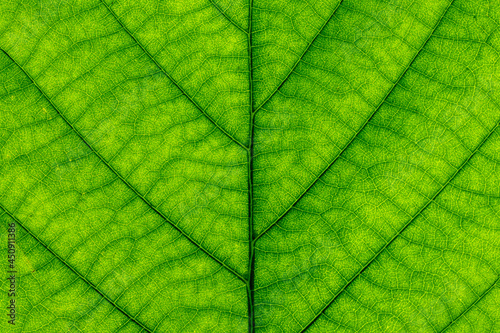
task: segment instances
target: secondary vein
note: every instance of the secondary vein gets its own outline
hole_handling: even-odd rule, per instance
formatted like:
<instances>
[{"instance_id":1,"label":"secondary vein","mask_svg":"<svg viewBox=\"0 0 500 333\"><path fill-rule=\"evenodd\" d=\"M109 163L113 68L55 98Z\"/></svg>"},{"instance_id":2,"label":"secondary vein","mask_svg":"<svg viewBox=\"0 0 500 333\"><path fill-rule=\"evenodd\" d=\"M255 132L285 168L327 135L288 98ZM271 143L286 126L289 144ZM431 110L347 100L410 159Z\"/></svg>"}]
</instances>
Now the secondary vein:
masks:
<instances>
[{"instance_id":1,"label":"secondary vein","mask_svg":"<svg viewBox=\"0 0 500 333\"><path fill-rule=\"evenodd\" d=\"M121 21L119 18L107 3L103 0L100 0L114 18L119 24L122 28L134 41L142 50L153 62L156 66L186 97L210 122L224 134L234 142L244 149L248 151L248 147L241 143L216 122L185 90L171 75L166 72L166 71L147 50L139 41L128 29Z\"/></svg>"},{"instance_id":2,"label":"secondary vein","mask_svg":"<svg viewBox=\"0 0 500 333\"><path fill-rule=\"evenodd\" d=\"M439 332L442 333L446 331L454 324L463 316L466 314L480 301L492 290L493 290L500 279L500 277L497 277L496 279L490 287L483 292L480 296L455 318L446 326Z\"/></svg>"},{"instance_id":3,"label":"secondary vein","mask_svg":"<svg viewBox=\"0 0 500 333\"><path fill-rule=\"evenodd\" d=\"M497 123L483 139L463 163L459 166L455 172L427 202L394 236L359 270L334 296L314 318L309 323L300 333L305 332L315 321L322 314L323 314L330 305L351 285L353 281L359 277L380 255L384 252L386 248L392 244L408 227L424 210L428 208L431 203L439 196L452 180L453 180L475 155L478 151L495 131L499 127L500 123Z\"/></svg>"},{"instance_id":4,"label":"secondary vein","mask_svg":"<svg viewBox=\"0 0 500 333\"><path fill-rule=\"evenodd\" d=\"M154 332L148 328L134 317L129 314L112 300L103 292L68 263L61 257L51 249L28 228L21 223L20 220L11 213L0 203L0 208L20 226L44 248L62 263L76 275L88 285L110 304L136 324L147 332L152 333Z\"/></svg>"},{"instance_id":5,"label":"secondary vein","mask_svg":"<svg viewBox=\"0 0 500 333\"><path fill-rule=\"evenodd\" d=\"M220 8L214 0L209 0L212 5L225 17L228 21L241 31L247 35L250 33L247 31L238 24L228 15Z\"/></svg>"},{"instance_id":6,"label":"secondary vein","mask_svg":"<svg viewBox=\"0 0 500 333\"><path fill-rule=\"evenodd\" d=\"M298 59L294 64L291 69L282 81L270 95L255 109L255 113L259 111L281 88L288 79L292 74L300 62L304 57L309 50L313 43L314 43L326 26L331 20L344 0L341 0L337 5L330 16L328 18L320 28L316 34L313 38L308 44L303 52Z\"/></svg>"},{"instance_id":7,"label":"secondary vein","mask_svg":"<svg viewBox=\"0 0 500 333\"><path fill-rule=\"evenodd\" d=\"M144 196L131 184L107 162L86 140L83 136L64 115L57 107L31 76L22 66L18 63L4 50L0 49L10 60L18 66L21 70L30 80L37 89L62 119L75 133L82 141L99 159L113 173L148 206L158 215L186 238L194 245L207 255L237 277L239 279L245 283L248 281L241 275L212 254L200 244L192 238L184 231L169 219L161 212Z\"/></svg>"},{"instance_id":8,"label":"secondary vein","mask_svg":"<svg viewBox=\"0 0 500 333\"><path fill-rule=\"evenodd\" d=\"M412 65L425 47L454 1L452 0L446 9L423 44L415 54L410 62L402 72L396 81L391 87L378 105L354 135L337 155L323 170L289 207L272 223L257 236L256 240L263 236L265 234L274 226L288 214L291 210L319 180L336 162L350 146L352 143L366 127L383 105Z\"/></svg>"}]
</instances>

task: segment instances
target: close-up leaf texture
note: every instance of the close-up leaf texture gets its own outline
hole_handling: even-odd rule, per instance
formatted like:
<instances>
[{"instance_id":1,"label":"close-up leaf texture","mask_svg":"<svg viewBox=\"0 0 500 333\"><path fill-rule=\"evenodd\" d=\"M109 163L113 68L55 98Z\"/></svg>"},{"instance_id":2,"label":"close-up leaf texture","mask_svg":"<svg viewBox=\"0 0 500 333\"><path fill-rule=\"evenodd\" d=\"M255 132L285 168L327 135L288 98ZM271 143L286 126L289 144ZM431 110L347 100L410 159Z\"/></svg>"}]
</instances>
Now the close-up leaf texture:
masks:
<instances>
[{"instance_id":1,"label":"close-up leaf texture","mask_svg":"<svg viewBox=\"0 0 500 333\"><path fill-rule=\"evenodd\" d=\"M160 333L165 332L261 333L386 332L500 333L500 1L494 0L0 0L0 220L2 224L2 332ZM7 229L16 225L16 325L8 323Z\"/></svg>"}]
</instances>

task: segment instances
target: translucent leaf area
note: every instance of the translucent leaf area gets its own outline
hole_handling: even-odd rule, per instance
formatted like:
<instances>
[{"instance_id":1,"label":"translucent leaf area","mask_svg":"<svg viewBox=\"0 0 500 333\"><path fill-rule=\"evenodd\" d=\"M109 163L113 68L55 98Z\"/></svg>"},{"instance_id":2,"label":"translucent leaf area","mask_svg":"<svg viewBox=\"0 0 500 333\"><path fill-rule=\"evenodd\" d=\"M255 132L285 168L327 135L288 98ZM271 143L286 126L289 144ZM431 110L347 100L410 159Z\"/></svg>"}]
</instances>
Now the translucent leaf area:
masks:
<instances>
[{"instance_id":1,"label":"translucent leaf area","mask_svg":"<svg viewBox=\"0 0 500 333\"><path fill-rule=\"evenodd\" d=\"M500 333L500 0L1 0L0 5L0 203L3 310L0 332L171 333L316 333L343 332ZM7 323L8 262L7 255L8 225L16 225L17 325Z\"/></svg>"}]
</instances>

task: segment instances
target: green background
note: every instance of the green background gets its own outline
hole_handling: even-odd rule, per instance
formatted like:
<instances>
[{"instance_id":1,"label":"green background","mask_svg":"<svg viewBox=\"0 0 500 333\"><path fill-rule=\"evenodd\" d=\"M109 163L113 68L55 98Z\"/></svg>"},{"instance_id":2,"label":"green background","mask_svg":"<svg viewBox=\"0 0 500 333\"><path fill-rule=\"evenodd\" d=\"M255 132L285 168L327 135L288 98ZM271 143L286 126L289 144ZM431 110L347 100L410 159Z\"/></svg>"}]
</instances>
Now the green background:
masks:
<instances>
[{"instance_id":1,"label":"green background","mask_svg":"<svg viewBox=\"0 0 500 333\"><path fill-rule=\"evenodd\" d=\"M309 332L500 332L500 79L500 2L496 0L133 0L1 0L0 5L0 217L2 224L2 266L7 267L7 224L17 222L17 323L14 329L2 315L1 332ZM7 315L7 279L1 285Z\"/></svg>"}]
</instances>

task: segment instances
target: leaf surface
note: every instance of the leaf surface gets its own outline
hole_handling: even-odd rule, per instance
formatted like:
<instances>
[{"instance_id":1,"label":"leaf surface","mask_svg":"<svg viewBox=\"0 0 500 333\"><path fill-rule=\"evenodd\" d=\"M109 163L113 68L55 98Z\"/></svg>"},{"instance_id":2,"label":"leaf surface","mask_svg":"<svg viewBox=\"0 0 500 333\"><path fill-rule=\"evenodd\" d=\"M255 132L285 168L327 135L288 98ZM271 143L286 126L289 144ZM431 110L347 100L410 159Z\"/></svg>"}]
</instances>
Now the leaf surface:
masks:
<instances>
[{"instance_id":1,"label":"leaf surface","mask_svg":"<svg viewBox=\"0 0 500 333\"><path fill-rule=\"evenodd\" d=\"M492 0L360 0L286 1L282 0L108 1L4 0L0 6L0 218L4 225L2 249L7 254L7 225L16 224L17 324L1 323L2 330L17 332L428 332L500 332L500 64L500 3Z\"/></svg>"}]
</instances>

